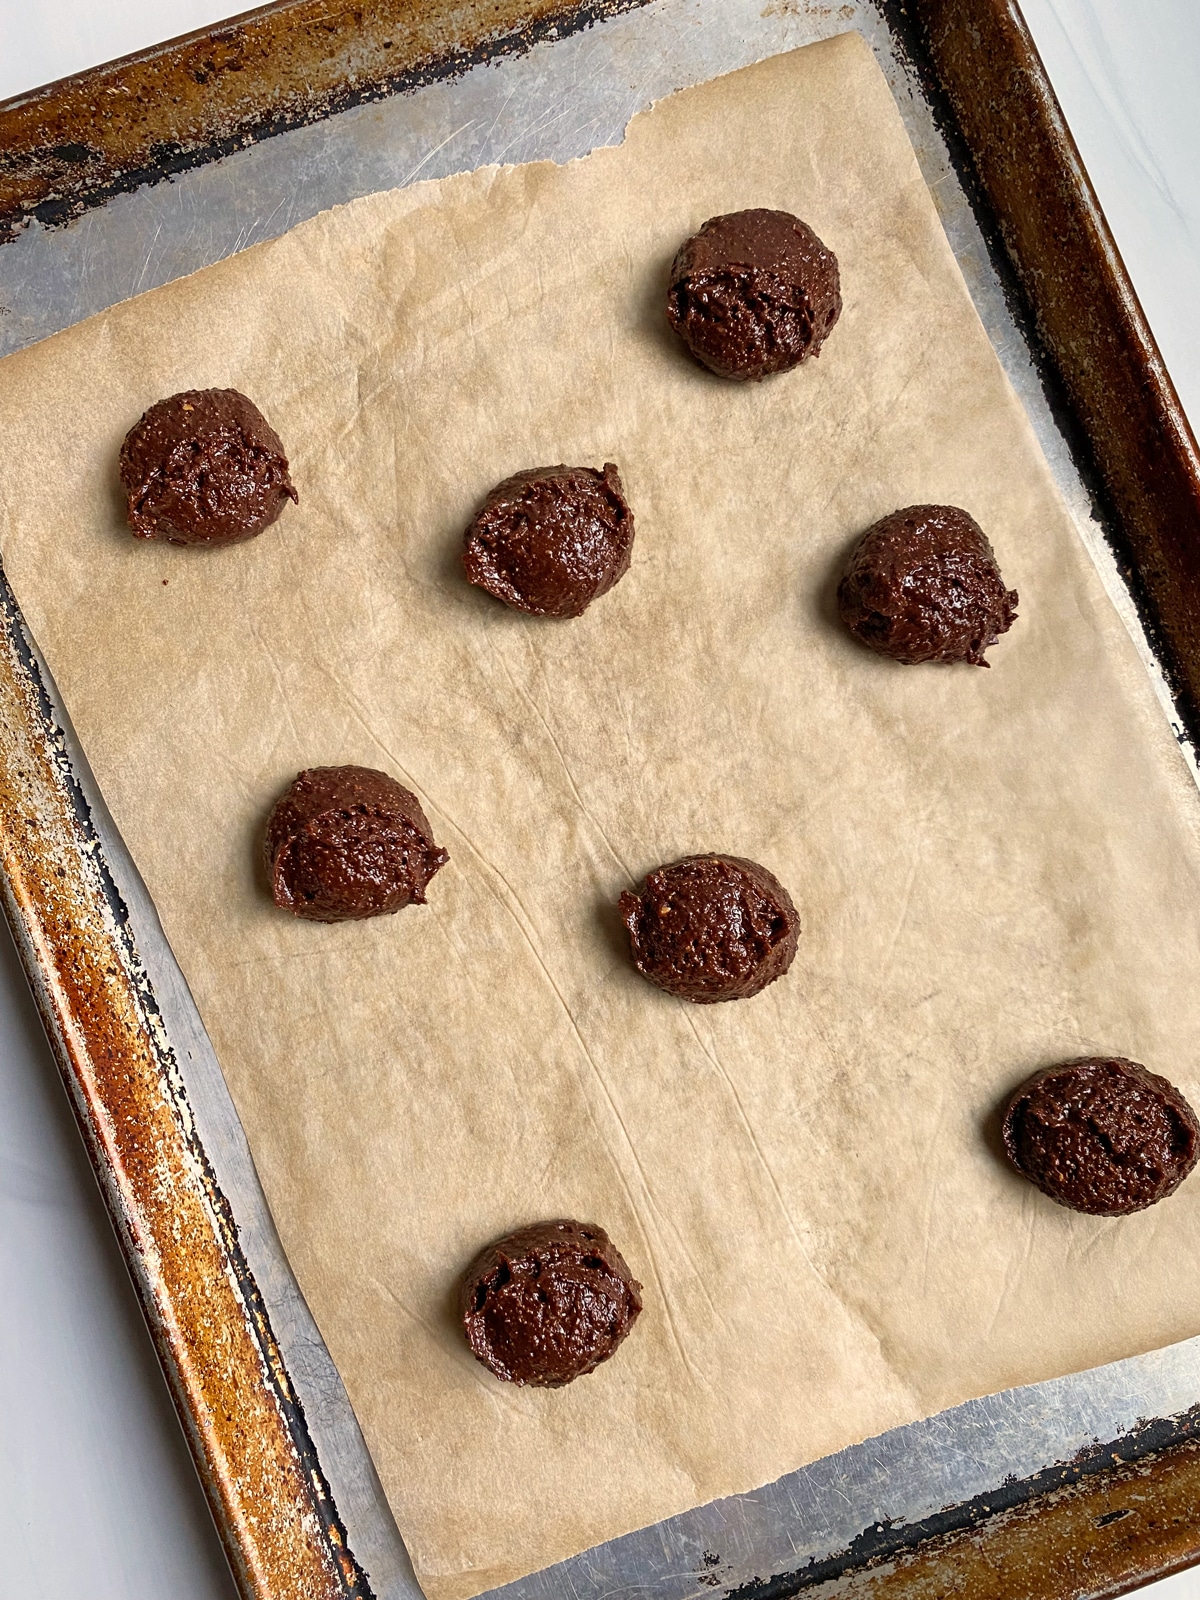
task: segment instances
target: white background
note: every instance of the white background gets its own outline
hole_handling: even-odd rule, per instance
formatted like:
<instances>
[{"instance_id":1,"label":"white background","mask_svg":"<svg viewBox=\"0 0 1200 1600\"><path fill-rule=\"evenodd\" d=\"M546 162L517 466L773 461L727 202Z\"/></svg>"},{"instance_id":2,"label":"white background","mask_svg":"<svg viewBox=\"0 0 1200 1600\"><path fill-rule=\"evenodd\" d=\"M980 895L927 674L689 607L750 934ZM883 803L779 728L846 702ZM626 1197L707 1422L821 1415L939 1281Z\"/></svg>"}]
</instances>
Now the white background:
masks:
<instances>
[{"instance_id":1,"label":"white background","mask_svg":"<svg viewBox=\"0 0 1200 1600\"><path fill-rule=\"evenodd\" d=\"M234 1600L232 1585L138 1310L7 934L0 929L0 1600ZM1200 0L1022 0L1025 13L1193 426L1200 414ZM220 0L0 0L0 99L207 24L230 13ZM1199 1568L1142 1591L1148 1600L1200 1600Z\"/></svg>"}]
</instances>

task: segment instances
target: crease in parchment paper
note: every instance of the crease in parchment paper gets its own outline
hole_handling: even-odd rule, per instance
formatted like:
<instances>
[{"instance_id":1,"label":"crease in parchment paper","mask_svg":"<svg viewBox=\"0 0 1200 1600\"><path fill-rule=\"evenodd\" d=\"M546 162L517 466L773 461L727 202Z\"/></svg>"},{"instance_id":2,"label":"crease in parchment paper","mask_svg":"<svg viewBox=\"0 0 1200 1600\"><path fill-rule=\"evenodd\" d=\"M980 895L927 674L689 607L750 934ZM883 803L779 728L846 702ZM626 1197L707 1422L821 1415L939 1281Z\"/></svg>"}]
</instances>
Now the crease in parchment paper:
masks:
<instances>
[{"instance_id":1,"label":"crease in parchment paper","mask_svg":"<svg viewBox=\"0 0 1200 1600\"><path fill-rule=\"evenodd\" d=\"M1049 1061L1102 1050L1141 1059L1200 1104L1198 801L1129 638L1103 591L975 314L881 74L853 34L780 57L667 99L631 123L624 143L571 164L488 170L360 200L5 360L0 378L0 539L9 576L188 979L228 1080L286 1250L347 1388L421 1581L433 1600L457 1600L701 1501L752 1488L849 1443L979 1394L1097 1364L1197 1333L1200 1179L1145 1215L1105 1222L1060 1210L1007 1169L995 1150L995 1108L1025 1074ZM687 361L661 316L667 267L679 242L711 215L753 204L799 213L839 255L846 308L817 362L759 385L723 384ZM612 1362L558 1393L502 1387L471 1358L453 1318L457 1276L481 1246L517 1224L560 1214L603 1223L645 1286L646 1311ZM422 907L372 922L322 928L273 909L258 860L268 807L299 768L343 761L383 767L416 792L450 857ZM114 468L123 433L161 395L204 385L235 385L258 403L286 443L301 501L251 544L200 553L134 542L122 524ZM989 534L1021 613L984 670L898 667L863 650L839 628L831 597L847 548L876 516L924 500L964 505ZM751 1001L697 1010L655 991L632 970L615 900L654 865L708 849L759 859L790 889L804 924L792 972ZM524 466L618 463L637 522L631 571L578 621L550 623L509 612L464 583L457 560L463 529L492 484Z\"/></svg>"}]
</instances>

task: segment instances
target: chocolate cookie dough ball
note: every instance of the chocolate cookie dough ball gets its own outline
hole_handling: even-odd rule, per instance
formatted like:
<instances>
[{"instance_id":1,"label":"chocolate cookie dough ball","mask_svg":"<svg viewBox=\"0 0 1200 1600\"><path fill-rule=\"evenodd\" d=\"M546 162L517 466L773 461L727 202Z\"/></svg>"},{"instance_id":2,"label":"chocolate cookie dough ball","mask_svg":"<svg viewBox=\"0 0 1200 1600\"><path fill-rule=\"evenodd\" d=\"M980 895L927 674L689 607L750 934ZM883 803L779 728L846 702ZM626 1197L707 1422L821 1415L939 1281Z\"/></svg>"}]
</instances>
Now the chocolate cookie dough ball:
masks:
<instances>
[{"instance_id":1,"label":"chocolate cookie dough ball","mask_svg":"<svg viewBox=\"0 0 1200 1600\"><path fill-rule=\"evenodd\" d=\"M129 524L135 536L183 545L213 546L230 544L259 534L278 518L287 500L298 501L281 441L252 402L236 390L212 389L179 393L153 405L127 434L120 453L120 479L127 498Z\"/></svg>"},{"instance_id":2,"label":"chocolate cookie dough ball","mask_svg":"<svg viewBox=\"0 0 1200 1600\"><path fill-rule=\"evenodd\" d=\"M604 1230L595 1224L558 1220L532 1224L487 1247L469 1267L460 1290L460 1309L467 1340L475 1357L499 1379L521 1385L560 1387L592 1371L616 1352L642 1309L641 1287Z\"/></svg>"},{"instance_id":3,"label":"chocolate cookie dough ball","mask_svg":"<svg viewBox=\"0 0 1200 1600\"><path fill-rule=\"evenodd\" d=\"M1014 1093L1004 1113L1003 1134L1006 1151L1019 1172L1061 1205L1093 1215L1118 1216L1141 1210L1172 1194L1195 1166L1200 1142L1200 1124L1187 1101L1169 1081L1124 1058L1086 1058L1040 1071Z\"/></svg>"},{"instance_id":4,"label":"chocolate cookie dough ball","mask_svg":"<svg viewBox=\"0 0 1200 1600\"><path fill-rule=\"evenodd\" d=\"M516 609L538 616L578 617L594 599L610 590L629 568L634 531L633 515L626 501L617 467L607 462L602 471L561 465L520 472L499 483L489 494L465 535L463 563L468 580Z\"/></svg>"},{"instance_id":5,"label":"chocolate cookie dough ball","mask_svg":"<svg viewBox=\"0 0 1200 1600\"><path fill-rule=\"evenodd\" d=\"M667 319L695 358L717 375L736 380L757 379L795 367L810 356L816 357L842 310L837 260L808 225L785 211L752 209L712 218L679 249L672 267L667 302Z\"/></svg>"},{"instance_id":6,"label":"chocolate cookie dough ball","mask_svg":"<svg viewBox=\"0 0 1200 1600\"><path fill-rule=\"evenodd\" d=\"M328 923L389 914L411 904L424 904L427 883L450 857L434 843L427 819L415 795L380 771L348 765L303 770L273 808L267 824L265 853L275 904L299 917Z\"/></svg>"},{"instance_id":7,"label":"chocolate cookie dough ball","mask_svg":"<svg viewBox=\"0 0 1200 1600\"><path fill-rule=\"evenodd\" d=\"M801 922L789 894L770 871L753 861L725 855L696 855L650 872L637 893L624 892L618 908L629 933L634 964L645 978L672 995L698 1003L712 1003L751 997L788 971L796 951Z\"/></svg>"},{"instance_id":8,"label":"chocolate cookie dough ball","mask_svg":"<svg viewBox=\"0 0 1200 1600\"><path fill-rule=\"evenodd\" d=\"M869 528L853 552L837 593L840 615L851 632L872 650L905 664L962 662L987 667L984 653L1016 620L1017 592L1005 589L991 546L978 524L963 509L942 505L915 505L893 512Z\"/></svg>"}]
</instances>

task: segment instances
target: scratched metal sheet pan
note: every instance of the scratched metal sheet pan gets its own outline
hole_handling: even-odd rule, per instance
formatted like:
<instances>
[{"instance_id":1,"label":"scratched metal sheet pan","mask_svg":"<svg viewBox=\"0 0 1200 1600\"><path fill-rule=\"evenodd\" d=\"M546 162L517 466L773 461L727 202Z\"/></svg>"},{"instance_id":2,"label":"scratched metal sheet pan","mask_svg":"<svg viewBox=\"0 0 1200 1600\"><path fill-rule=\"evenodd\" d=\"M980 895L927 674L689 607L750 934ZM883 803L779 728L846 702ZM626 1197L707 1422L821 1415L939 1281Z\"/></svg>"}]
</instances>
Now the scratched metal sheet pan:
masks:
<instances>
[{"instance_id":1,"label":"scratched metal sheet pan","mask_svg":"<svg viewBox=\"0 0 1200 1600\"><path fill-rule=\"evenodd\" d=\"M119 301L280 233L325 208L376 190L498 162L572 158L619 140L632 114L672 91L852 27L866 36L887 75L979 313L1029 417L1080 532L1147 665L1180 742L1184 737L1038 370L915 73L878 9L867 3L828 6L788 0L655 0L652 4L443 81L300 128L165 182L116 198L60 230L34 223L0 252L0 354L14 350ZM660 1600L810 1587L931 1531L959 1527L1043 1488L1188 1434L1200 1399L1200 1338L1095 1371L977 1401L846 1450L753 1493L715 1503L622 1538L493 1592L510 1600L652 1594ZM284 1257L218 1064L148 897L97 792L63 714L67 741L178 1059L196 1125L233 1213L355 1553L381 1600L420 1595L346 1396Z\"/></svg>"}]
</instances>

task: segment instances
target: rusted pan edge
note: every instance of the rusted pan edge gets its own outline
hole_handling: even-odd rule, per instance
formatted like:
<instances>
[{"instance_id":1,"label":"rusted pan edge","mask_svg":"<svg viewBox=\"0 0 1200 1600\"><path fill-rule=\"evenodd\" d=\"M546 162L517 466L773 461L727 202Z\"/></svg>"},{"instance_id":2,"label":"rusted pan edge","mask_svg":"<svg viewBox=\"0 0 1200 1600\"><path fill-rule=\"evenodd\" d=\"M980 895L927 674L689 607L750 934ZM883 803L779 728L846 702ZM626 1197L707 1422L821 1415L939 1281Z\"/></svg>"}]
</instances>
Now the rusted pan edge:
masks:
<instances>
[{"instance_id":1,"label":"rusted pan edge","mask_svg":"<svg viewBox=\"0 0 1200 1600\"><path fill-rule=\"evenodd\" d=\"M260 1296L239 1245L236 1226L196 1134L180 1076L130 934L124 906L110 876L14 599L0 569L0 878L4 907L157 1348L235 1577L246 1600L368 1600L369 1587L350 1551Z\"/></svg>"},{"instance_id":2,"label":"rusted pan edge","mask_svg":"<svg viewBox=\"0 0 1200 1600\"><path fill-rule=\"evenodd\" d=\"M1188 1441L1130 1465L1120 1466L995 1517L971 1531L931 1540L886 1562L803 1592L814 1600L986 1600L1107 1600L1195 1563L1200 1551L1200 1443ZM774 1600L796 1590L761 1588L755 1592L755 1600Z\"/></svg>"},{"instance_id":3,"label":"rusted pan edge","mask_svg":"<svg viewBox=\"0 0 1200 1600\"><path fill-rule=\"evenodd\" d=\"M0 104L0 244L33 216L46 223L64 222L87 207L349 106L461 72L479 61L527 49L540 39L578 31L595 21L642 4L644 0L458 0L425 5L418 0L376 0L369 5L331 5L328 0L283 0L207 31L198 32Z\"/></svg>"},{"instance_id":4,"label":"rusted pan edge","mask_svg":"<svg viewBox=\"0 0 1200 1600\"><path fill-rule=\"evenodd\" d=\"M902 9L918 22L933 70L953 116L946 137L964 149L1068 400L1119 527L1113 541L1187 731L1200 741L1200 452L1016 0L903 0Z\"/></svg>"}]
</instances>

